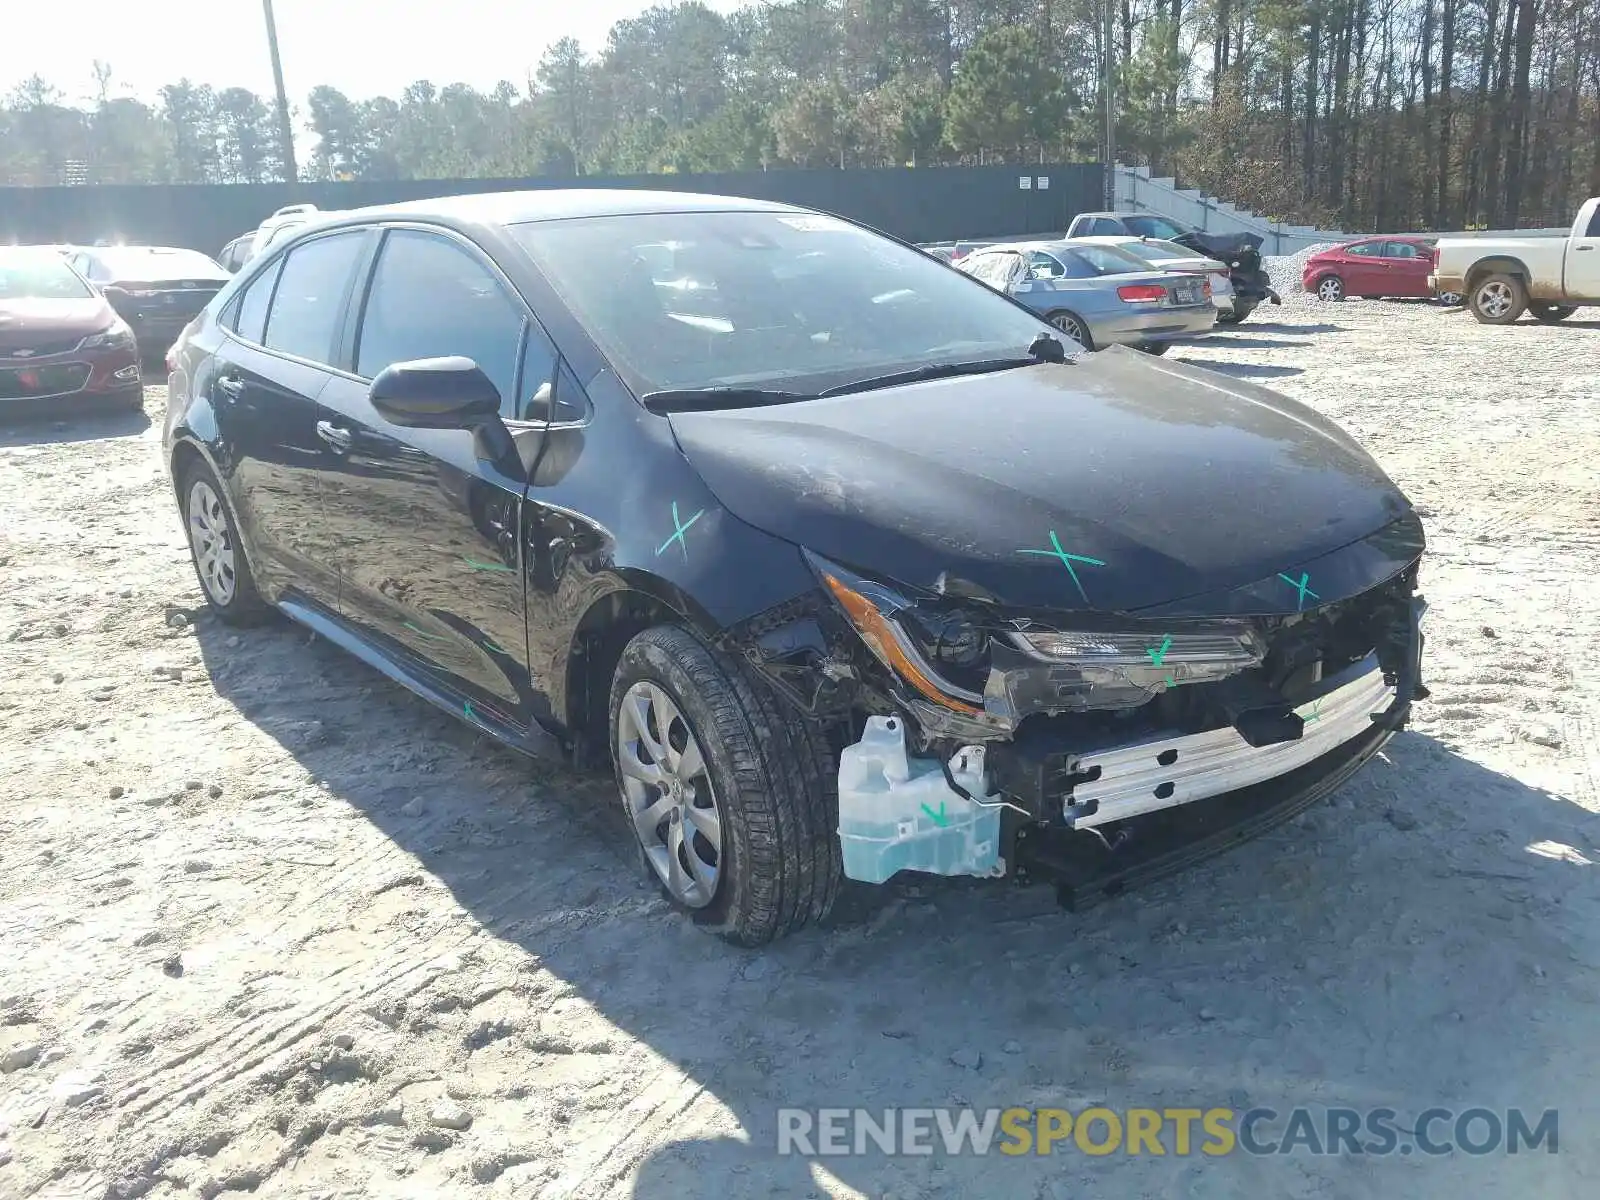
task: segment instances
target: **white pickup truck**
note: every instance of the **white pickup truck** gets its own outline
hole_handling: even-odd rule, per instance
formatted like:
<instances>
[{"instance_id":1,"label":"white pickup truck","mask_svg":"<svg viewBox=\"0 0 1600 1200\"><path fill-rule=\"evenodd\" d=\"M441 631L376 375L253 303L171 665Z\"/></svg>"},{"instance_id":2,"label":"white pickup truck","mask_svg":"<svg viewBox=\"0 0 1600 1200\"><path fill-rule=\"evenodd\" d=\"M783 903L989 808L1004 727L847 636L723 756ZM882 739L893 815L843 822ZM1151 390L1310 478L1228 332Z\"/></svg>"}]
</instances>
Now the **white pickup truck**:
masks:
<instances>
[{"instance_id":1,"label":"white pickup truck","mask_svg":"<svg viewBox=\"0 0 1600 1200\"><path fill-rule=\"evenodd\" d=\"M1567 319L1580 305L1600 305L1600 196L1583 203L1568 237L1446 238L1438 240L1436 262L1429 282L1436 294L1460 293L1479 322L1510 325L1527 310L1539 321L1550 323Z\"/></svg>"}]
</instances>

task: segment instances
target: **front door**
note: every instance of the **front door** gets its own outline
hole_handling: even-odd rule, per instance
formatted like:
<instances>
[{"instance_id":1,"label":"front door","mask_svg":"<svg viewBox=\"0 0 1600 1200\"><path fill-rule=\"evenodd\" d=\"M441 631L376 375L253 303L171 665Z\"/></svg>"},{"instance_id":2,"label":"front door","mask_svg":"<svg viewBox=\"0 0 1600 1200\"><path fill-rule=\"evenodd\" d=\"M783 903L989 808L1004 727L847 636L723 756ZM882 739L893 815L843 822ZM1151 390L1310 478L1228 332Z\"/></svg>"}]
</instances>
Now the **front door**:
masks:
<instances>
[{"instance_id":1,"label":"front door","mask_svg":"<svg viewBox=\"0 0 1600 1200\"><path fill-rule=\"evenodd\" d=\"M481 445L470 431L402 428L387 421L370 405L370 379L395 362L453 355L470 356L500 389L504 414L514 418L519 385L528 393L550 379L555 351L478 249L440 232L396 227L384 233L346 370L335 376L321 397L340 447L329 482L328 511L341 543L341 616L384 650L456 693L474 714L514 726L526 726L536 707L528 673L522 554L517 531L526 481L516 469L480 458Z\"/></svg>"},{"instance_id":2,"label":"front door","mask_svg":"<svg viewBox=\"0 0 1600 1200\"><path fill-rule=\"evenodd\" d=\"M319 399L330 378L335 343L365 235L355 230L305 242L248 284L220 322L228 332L214 356L212 373L199 383L208 394L221 438L231 457L230 488L246 539L255 554L258 582L272 595L295 590L332 611L338 604L338 553L325 518L322 478L333 464L332 449L319 434Z\"/></svg>"},{"instance_id":3,"label":"front door","mask_svg":"<svg viewBox=\"0 0 1600 1200\"><path fill-rule=\"evenodd\" d=\"M1584 300L1593 301L1600 298L1600 202L1590 200L1588 218L1567 243L1563 281L1566 293Z\"/></svg>"},{"instance_id":4,"label":"front door","mask_svg":"<svg viewBox=\"0 0 1600 1200\"><path fill-rule=\"evenodd\" d=\"M1408 297L1425 297L1432 294L1426 279L1432 270L1432 257L1414 243L1402 241L1390 241L1383 244L1383 262L1386 273L1385 295Z\"/></svg>"},{"instance_id":5,"label":"front door","mask_svg":"<svg viewBox=\"0 0 1600 1200\"><path fill-rule=\"evenodd\" d=\"M1374 296L1383 294L1381 248L1378 242L1362 242L1347 246L1341 251L1339 273L1344 277L1345 293L1351 296Z\"/></svg>"}]
</instances>

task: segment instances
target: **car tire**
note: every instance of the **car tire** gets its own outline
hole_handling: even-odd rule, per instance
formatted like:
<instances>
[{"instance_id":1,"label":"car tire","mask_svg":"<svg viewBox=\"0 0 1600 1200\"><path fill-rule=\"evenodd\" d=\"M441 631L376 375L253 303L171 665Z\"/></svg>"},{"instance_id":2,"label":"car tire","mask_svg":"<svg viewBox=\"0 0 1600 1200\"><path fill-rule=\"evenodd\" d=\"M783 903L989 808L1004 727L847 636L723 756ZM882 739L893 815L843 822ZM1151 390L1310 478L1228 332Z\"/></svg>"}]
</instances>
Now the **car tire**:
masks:
<instances>
[{"instance_id":1,"label":"car tire","mask_svg":"<svg viewBox=\"0 0 1600 1200\"><path fill-rule=\"evenodd\" d=\"M223 487L209 467L197 460L184 475L180 491L181 509L196 575L209 608L226 624L243 627L261 624L275 612L260 596Z\"/></svg>"},{"instance_id":2,"label":"car tire","mask_svg":"<svg viewBox=\"0 0 1600 1200\"><path fill-rule=\"evenodd\" d=\"M1170 348L1171 342L1144 342L1139 344L1137 348L1143 352L1155 356L1159 356L1164 355Z\"/></svg>"},{"instance_id":3,"label":"car tire","mask_svg":"<svg viewBox=\"0 0 1600 1200\"><path fill-rule=\"evenodd\" d=\"M1503 273L1495 273L1485 277L1473 285L1469 297L1469 306L1475 318L1481 323L1507 325L1519 319L1527 307L1527 298L1525 286L1519 277Z\"/></svg>"},{"instance_id":4,"label":"car tire","mask_svg":"<svg viewBox=\"0 0 1600 1200\"><path fill-rule=\"evenodd\" d=\"M659 625L635 636L625 647L613 677L609 706L609 741L624 814L645 874L656 881L667 901L701 927L739 946L760 946L828 915L844 878L837 828L837 771L822 730L791 709L740 660L712 648L685 628Z\"/></svg>"},{"instance_id":5,"label":"car tire","mask_svg":"<svg viewBox=\"0 0 1600 1200\"><path fill-rule=\"evenodd\" d=\"M1254 310L1255 305L1249 305L1241 306L1236 303L1235 307L1231 312L1219 313L1217 320L1220 325L1236 326L1244 322Z\"/></svg>"},{"instance_id":6,"label":"car tire","mask_svg":"<svg viewBox=\"0 0 1600 1200\"><path fill-rule=\"evenodd\" d=\"M1059 310L1048 313L1045 318L1047 322L1079 343L1087 351L1093 351L1097 348L1085 322L1075 314L1066 310Z\"/></svg>"},{"instance_id":7,"label":"car tire","mask_svg":"<svg viewBox=\"0 0 1600 1200\"><path fill-rule=\"evenodd\" d=\"M1328 274L1318 280L1315 289L1315 294L1320 301L1332 303L1341 302L1346 298L1344 284L1341 278L1335 274Z\"/></svg>"},{"instance_id":8,"label":"car tire","mask_svg":"<svg viewBox=\"0 0 1600 1200\"><path fill-rule=\"evenodd\" d=\"M1436 298L1439 304L1444 307L1460 307L1463 302L1463 294L1446 291L1437 294Z\"/></svg>"},{"instance_id":9,"label":"car tire","mask_svg":"<svg viewBox=\"0 0 1600 1200\"><path fill-rule=\"evenodd\" d=\"M1542 303L1534 303L1529 306L1529 310L1535 319L1543 323L1557 323L1565 320L1573 315L1577 310L1577 306Z\"/></svg>"}]
</instances>

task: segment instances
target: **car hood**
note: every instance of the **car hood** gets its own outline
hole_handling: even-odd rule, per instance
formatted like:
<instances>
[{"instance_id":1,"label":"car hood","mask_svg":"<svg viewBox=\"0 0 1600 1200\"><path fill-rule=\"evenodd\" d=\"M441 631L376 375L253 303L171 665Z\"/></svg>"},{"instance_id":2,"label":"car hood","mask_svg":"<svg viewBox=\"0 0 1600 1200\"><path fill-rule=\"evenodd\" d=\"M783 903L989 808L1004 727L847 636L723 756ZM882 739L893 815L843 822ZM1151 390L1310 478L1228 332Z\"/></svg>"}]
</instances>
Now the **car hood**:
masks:
<instances>
[{"instance_id":1,"label":"car hood","mask_svg":"<svg viewBox=\"0 0 1600 1200\"><path fill-rule=\"evenodd\" d=\"M1258 584L1357 543L1409 514L1409 504L1371 458L1340 429L1312 410L1260 387L1114 348L1064 364L1049 364L777 406L670 415L671 426L687 459L724 507L740 520L853 568L924 593L959 595L1016 609L1133 611ZM1261 611L1296 611L1305 598L1285 586L1252 603ZM1378 581L1344 571L1339 587L1350 595ZM1325 602L1335 597L1319 571L1309 586Z\"/></svg>"},{"instance_id":2,"label":"car hood","mask_svg":"<svg viewBox=\"0 0 1600 1200\"><path fill-rule=\"evenodd\" d=\"M84 336L104 330L114 321L114 314L104 299L96 295L70 299L30 298L0 301L0 354L13 350L32 348L34 343L70 336Z\"/></svg>"}]
</instances>

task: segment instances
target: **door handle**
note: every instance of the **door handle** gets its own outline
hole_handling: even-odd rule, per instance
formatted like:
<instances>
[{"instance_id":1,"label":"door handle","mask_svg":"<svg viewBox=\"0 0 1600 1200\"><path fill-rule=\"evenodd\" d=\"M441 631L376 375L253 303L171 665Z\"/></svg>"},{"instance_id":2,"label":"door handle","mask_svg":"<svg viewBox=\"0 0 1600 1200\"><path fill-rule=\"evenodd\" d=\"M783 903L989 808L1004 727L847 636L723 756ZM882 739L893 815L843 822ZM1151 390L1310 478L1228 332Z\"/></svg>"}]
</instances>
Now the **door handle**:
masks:
<instances>
[{"instance_id":1,"label":"door handle","mask_svg":"<svg viewBox=\"0 0 1600 1200\"><path fill-rule=\"evenodd\" d=\"M1581 252L1594 250L1596 248L1592 245L1585 244L1575 247L1575 251Z\"/></svg>"},{"instance_id":2,"label":"door handle","mask_svg":"<svg viewBox=\"0 0 1600 1200\"><path fill-rule=\"evenodd\" d=\"M238 401L242 396L244 388L243 381L235 377L227 376L216 379L216 388L230 401Z\"/></svg>"},{"instance_id":3,"label":"door handle","mask_svg":"<svg viewBox=\"0 0 1600 1200\"><path fill-rule=\"evenodd\" d=\"M317 436L338 452L347 452L351 446L352 438L351 432L325 420L319 420L316 426Z\"/></svg>"}]
</instances>

